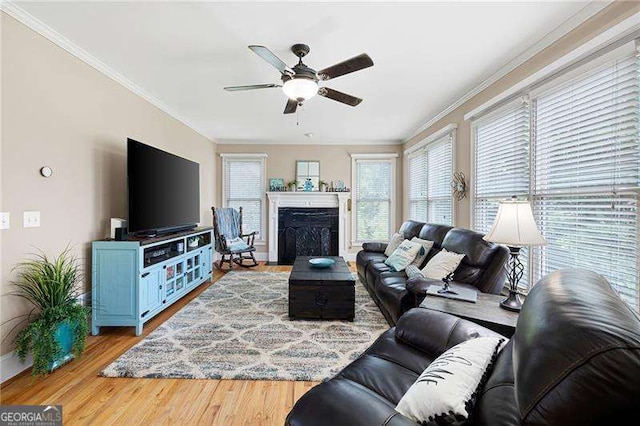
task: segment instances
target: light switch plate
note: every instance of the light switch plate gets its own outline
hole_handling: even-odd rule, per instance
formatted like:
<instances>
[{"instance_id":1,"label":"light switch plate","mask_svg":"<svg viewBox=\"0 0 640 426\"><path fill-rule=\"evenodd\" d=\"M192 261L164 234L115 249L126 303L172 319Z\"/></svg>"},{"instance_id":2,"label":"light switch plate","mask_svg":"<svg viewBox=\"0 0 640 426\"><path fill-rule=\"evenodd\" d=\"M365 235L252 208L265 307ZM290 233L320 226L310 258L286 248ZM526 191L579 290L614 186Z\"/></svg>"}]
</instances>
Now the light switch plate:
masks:
<instances>
[{"instance_id":1,"label":"light switch plate","mask_svg":"<svg viewBox=\"0 0 640 426\"><path fill-rule=\"evenodd\" d=\"M0 229L9 229L10 227L10 213L8 212L0 212Z\"/></svg>"},{"instance_id":2,"label":"light switch plate","mask_svg":"<svg viewBox=\"0 0 640 426\"><path fill-rule=\"evenodd\" d=\"M35 227L39 227L40 225L40 211L25 211L23 215L23 227L26 228Z\"/></svg>"}]
</instances>

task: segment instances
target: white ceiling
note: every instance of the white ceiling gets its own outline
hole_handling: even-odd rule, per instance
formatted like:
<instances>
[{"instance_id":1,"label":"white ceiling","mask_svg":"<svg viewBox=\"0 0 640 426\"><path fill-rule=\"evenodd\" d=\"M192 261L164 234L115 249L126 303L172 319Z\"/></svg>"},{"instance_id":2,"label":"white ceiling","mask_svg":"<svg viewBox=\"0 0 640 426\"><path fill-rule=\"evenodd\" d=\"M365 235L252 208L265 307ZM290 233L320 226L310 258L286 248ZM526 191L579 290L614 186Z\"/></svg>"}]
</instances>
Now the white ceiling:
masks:
<instances>
[{"instance_id":1,"label":"white ceiling","mask_svg":"<svg viewBox=\"0 0 640 426\"><path fill-rule=\"evenodd\" d=\"M307 142L303 135L312 131L315 141L351 143L394 141L405 139L422 124L479 84L586 6L584 2L556 2L529 3L289 3L183 3L38 2L18 3L20 7L170 107L204 135L223 143L232 141ZM279 82L279 73L246 47L250 44L264 44L289 65L296 61L288 49L295 42L310 44L311 52L304 60L311 68L320 69L364 52L368 53L375 62L374 67L327 82L327 86L365 99L358 107L353 108L319 97L309 100L300 111L298 127L295 115L282 115L286 99L279 88L234 93L222 91L222 86Z\"/></svg>"}]
</instances>

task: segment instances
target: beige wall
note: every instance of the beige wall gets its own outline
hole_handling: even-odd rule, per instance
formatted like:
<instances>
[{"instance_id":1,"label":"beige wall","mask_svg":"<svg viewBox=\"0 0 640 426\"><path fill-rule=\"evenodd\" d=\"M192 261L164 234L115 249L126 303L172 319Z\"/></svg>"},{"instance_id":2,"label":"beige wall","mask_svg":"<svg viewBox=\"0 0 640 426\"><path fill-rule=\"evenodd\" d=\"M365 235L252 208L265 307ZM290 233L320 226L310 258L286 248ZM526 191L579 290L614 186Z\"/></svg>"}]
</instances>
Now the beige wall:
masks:
<instances>
[{"instance_id":1,"label":"beige wall","mask_svg":"<svg viewBox=\"0 0 640 426\"><path fill-rule=\"evenodd\" d=\"M635 13L640 11L640 2L634 1L617 1L523 64L501 79L411 139L403 146L406 149L446 126L453 123L458 125L457 132L454 166L456 171L462 171L470 179L470 171L471 123L463 118L465 114L473 110L522 80L568 53L609 28ZM469 197L455 204L455 226L470 228L470 208ZM403 218L408 217L407 201L406 196L403 203ZM405 172L404 178L405 182L407 177Z\"/></svg>"},{"instance_id":2,"label":"beige wall","mask_svg":"<svg viewBox=\"0 0 640 426\"><path fill-rule=\"evenodd\" d=\"M28 253L37 248L51 254L57 253L72 243L85 268L84 290L90 290L90 241L107 236L110 217L126 217L126 138L131 137L200 163L201 169L201 220L203 224L211 224L210 206L213 201L215 144L26 27L2 13L2 107L1 210L11 212L11 229L1 231L1 321L26 313L28 308L21 300L5 294L10 291L10 269ZM22 225L22 211L39 210L41 214L41 227L24 229ZM2 341L2 355L11 350L14 332ZM38 170L45 164L53 168L53 177L42 178ZM3 339L14 324L10 323L2 327Z\"/></svg>"},{"instance_id":3,"label":"beige wall","mask_svg":"<svg viewBox=\"0 0 640 426\"><path fill-rule=\"evenodd\" d=\"M320 161L320 178L325 181L331 181L342 180L347 187L352 187L351 178L351 153L394 153L398 154L396 169L396 194L401 194L402 180L402 147L398 145L357 145L347 146L325 145L313 145L300 143L300 145L265 145L221 144L217 145L217 153L264 153L268 154L266 167L267 183L269 178L283 178L285 182L295 179L295 170L296 160L315 160ZM216 180L216 205L220 206L222 202L222 176L221 157L216 155L217 176ZM396 204L396 223L394 228L398 228L402 209L401 197L398 197ZM264 252L268 251L266 246L258 247L258 251ZM265 224L267 212L265 208Z\"/></svg>"}]
</instances>

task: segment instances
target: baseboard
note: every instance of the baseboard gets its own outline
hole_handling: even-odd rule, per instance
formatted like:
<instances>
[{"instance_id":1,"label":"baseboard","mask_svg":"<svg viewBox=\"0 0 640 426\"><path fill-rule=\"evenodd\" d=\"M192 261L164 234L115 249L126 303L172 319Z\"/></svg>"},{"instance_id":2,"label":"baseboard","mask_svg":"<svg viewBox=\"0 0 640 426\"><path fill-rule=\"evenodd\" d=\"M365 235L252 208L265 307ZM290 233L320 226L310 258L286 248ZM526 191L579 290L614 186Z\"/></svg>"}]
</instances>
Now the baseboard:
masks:
<instances>
[{"instance_id":1,"label":"baseboard","mask_svg":"<svg viewBox=\"0 0 640 426\"><path fill-rule=\"evenodd\" d=\"M0 383L3 383L8 380L12 378L25 370L31 367L33 363L31 354L28 354L24 364L20 361L13 351L0 357Z\"/></svg>"}]
</instances>

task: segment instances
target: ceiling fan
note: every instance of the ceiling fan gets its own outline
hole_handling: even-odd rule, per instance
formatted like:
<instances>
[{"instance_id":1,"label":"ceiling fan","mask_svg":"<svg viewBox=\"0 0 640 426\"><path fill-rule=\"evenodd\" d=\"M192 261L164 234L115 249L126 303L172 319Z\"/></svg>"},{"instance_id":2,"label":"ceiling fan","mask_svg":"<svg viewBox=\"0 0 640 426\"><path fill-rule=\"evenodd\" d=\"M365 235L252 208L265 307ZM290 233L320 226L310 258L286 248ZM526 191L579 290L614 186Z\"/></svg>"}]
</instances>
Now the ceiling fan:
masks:
<instances>
[{"instance_id":1,"label":"ceiling fan","mask_svg":"<svg viewBox=\"0 0 640 426\"><path fill-rule=\"evenodd\" d=\"M305 44L294 44L290 50L300 59L294 67L289 67L279 58L266 47L255 45L248 46L251 50L278 70L281 74L282 85L278 84L267 84L223 87L228 91L239 91L270 88L281 88L289 99L284 110L284 114L290 114L295 112L298 106L302 106L303 102L317 95L343 103L354 107L361 103L363 99L326 87L319 87L319 81L326 81L373 66L373 61L368 55L364 53L324 69L317 72L303 63L302 58L308 54L310 50L309 46Z\"/></svg>"}]
</instances>

